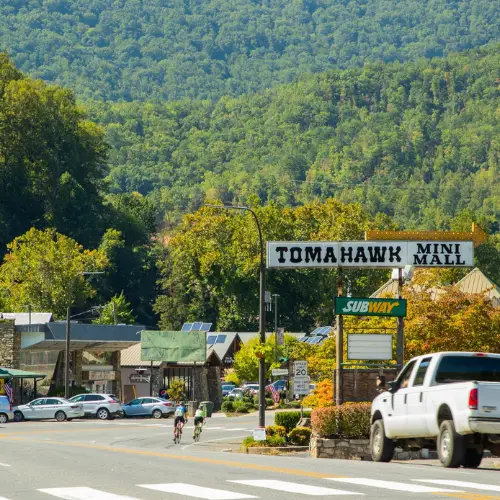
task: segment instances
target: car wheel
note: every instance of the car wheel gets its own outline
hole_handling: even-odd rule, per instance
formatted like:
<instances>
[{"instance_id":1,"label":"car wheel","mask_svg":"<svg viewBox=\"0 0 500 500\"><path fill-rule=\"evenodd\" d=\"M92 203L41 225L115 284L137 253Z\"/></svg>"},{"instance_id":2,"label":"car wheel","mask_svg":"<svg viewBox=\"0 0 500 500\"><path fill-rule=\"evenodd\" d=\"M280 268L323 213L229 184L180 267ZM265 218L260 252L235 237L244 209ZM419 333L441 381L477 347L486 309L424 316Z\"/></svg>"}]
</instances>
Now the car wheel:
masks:
<instances>
[{"instance_id":1,"label":"car wheel","mask_svg":"<svg viewBox=\"0 0 500 500\"><path fill-rule=\"evenodd\" d=\"M8 422L8 416L6 414L2 413L0 413L0 424L4 424Z\"/></svg>"},{"instance_id":2,"label":"car wheel","mask_svg":"<svg viewBox=\"0 0 500 500\"><path fill-rule=\"evenodd\" d=\"M161 419L162 417L162 413L161 411L157 409L158 410L154 410L152 414L153 418L157 419Z\"/></svg>"},{"instance_id":3,"label":"car wheel","mask_svg":"<svg viewBox=\"0 0 500 500\"><path fill-rule=\"evenodd\" d=\"M469 448L465 450L465 455L463 465L466 468L475 468L479 467L483 457L483 449L478 450L474 448Z\"/></svg>"},{"instance_id":4,"label":"car wheel","mask_svg":"<svg viewBox=\"0 0 500 500\"><path fill-rule=\"evenodd\" d=\"M63 411L59 411L55 413L55 418L58 422L62 422L66 420L66 415Z\"/></svg>"},{"instance_id":5,"label":"car wheel","mask_svg":"<svg viewBox=\"0 0 500 500\"><path fill-rule=\"evenodd\" d=\"M14 418L15 422L20 422L24 420L24 416L21 411L16 411L14 414Z\"/></svg>"},{"instance_id":6,"label":"car wheel","mask_svg":"<svg viewBox=\"0 0 500 500\"><path fill-rule=\"evenodd\" d=\"M102 408L97 411L97 418L101 420L105 420L109 419L110 415L109 411L105 408Z\"/></svg>"},{"instance_id":7,"label":"car wheel","mask_svg":"<svg viewBox=\"0 0 500 500\"><path fill-rule=\"evenodd\" d=\"M456 433L455 427L452 420L444 420L440 426L440 432L437 443L437 449L439 458L443 466L447 468L455 468L460 466L465 460L465 454L464 437Z\"/></svg>"},{"instance_id":8,"label":"car wheel","mask_svg":"<svg viewBox=\"0 0 500 500\"><path fill-rule=\"evenodd\" d=\"M390 462L394 454L394 447L395 449L394 441L386 437L383 420L377 420L371 425L370 442L370 447L372 459L376 462Z\"/></svg>"}]
</instances>

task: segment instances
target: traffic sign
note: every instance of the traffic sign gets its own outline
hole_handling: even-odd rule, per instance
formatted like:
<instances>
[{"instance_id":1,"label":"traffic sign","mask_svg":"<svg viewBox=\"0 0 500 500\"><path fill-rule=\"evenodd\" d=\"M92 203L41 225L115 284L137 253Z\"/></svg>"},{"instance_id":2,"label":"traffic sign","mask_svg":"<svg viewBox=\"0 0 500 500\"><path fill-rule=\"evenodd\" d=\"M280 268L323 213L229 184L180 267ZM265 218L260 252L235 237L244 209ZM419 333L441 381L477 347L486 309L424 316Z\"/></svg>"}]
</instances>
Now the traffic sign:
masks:
<instances>
[{"instance_id":1,"label":"traffic sign","mask_svg":"<svg viewBox=\"0 0 500 500\"><path fill-rule=\"evenodd\" d=\"M278 328L277 331L277 345L284 345L284 328Z\"/></svg>"},{"instance_id":2,"label":"traffic sign","mask_svg":"<svg viewBox=\"0 0 500 500\"><path fill-rule=\"evenodd\" d=\"M294 361L294 379L305 379L309 380L308 375L307 361L305 360L297 360L299 361Z\"/></svg>"},{"instance_id":3,"label":"traffic sign","mask_svg":"<svg viewBox=\"0 0 500 500\"><path fill-rule=\"evenodd\" d=\"M294 378L293 383L293 390L294 394L299 395L306 395L310 393L309 386L310 384L308 379L300 379Z\"/></svg>"},{"instance_id":4,"label":"traffic sign","mask_svg":"<svg viewBox=\"0 0 500 500\"><path fill-rule=\"evenodd\" d=\"M272 374L273 376L277 376L288 375L288 370L286 369L272 369Z\"/></svg>"}]
</instances>

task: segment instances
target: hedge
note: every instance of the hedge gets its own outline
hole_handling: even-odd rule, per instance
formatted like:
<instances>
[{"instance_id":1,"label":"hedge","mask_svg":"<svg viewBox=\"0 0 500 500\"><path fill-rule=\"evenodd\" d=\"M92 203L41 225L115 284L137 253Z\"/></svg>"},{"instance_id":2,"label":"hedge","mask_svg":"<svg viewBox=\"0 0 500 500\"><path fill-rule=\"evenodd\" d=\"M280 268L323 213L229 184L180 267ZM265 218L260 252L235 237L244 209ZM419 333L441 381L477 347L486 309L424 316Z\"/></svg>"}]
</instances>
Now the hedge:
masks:
<instances>
[{"instance_id":1,"label":"hedge","mask_svg":"<svg viewBox=\"0 0 500 500\"><path fill-rule=\"evenodd\" d=\"M311 421L313 433L318 436L324 438L369 438L370 434L370 421L371 403L353 403L353 404L314 409L311 416Z\"/></svg>"},{"instance_id":2,"label":"hedge","mask_svg":"<svg viewBox=\"0 0 500 500\"><path fill-rule=\"evenodd\" d=\"M244 439L242 445L244 449L251 447L281 447L286 445L286 441L284 437L278 435L268 436L265 441L255 441L253 437L249 436Z\"/></svg>"},{"instance_id":3,"label":"hedge","mask_svg":"<svg viewBox=\"0 0 500 500\"><path fill-rule=\"evenodd\" d=\"M288 434L288 438L291 443L295 445L301 446L305 446L309 444L311 435L311 429L304 427L296 427Z\"/></svg>"},{"instance_id":4,"label":"hedge","mask_svg":"<svg viewBox=\"0 0 500 500\"><path fill-rule=\"evenodd\" d=\"M286 428L288 434L292 429L296 427L301 417L300 411L285 411L283 412L277 412L275 415L275 425L282 426ZM307 418L311 416L311 412L304 411L303 414L304 417Z\"/></svg>"}]
</instances>

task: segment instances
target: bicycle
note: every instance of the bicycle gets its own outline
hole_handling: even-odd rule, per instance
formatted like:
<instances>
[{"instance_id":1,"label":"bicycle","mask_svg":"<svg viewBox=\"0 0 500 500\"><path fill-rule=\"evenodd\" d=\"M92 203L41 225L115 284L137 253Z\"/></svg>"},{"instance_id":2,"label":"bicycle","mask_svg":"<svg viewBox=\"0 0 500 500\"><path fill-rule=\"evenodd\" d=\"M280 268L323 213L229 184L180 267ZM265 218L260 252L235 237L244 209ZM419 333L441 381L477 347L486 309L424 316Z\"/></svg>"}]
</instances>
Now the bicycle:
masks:
<instances>
[{"instance_id":1,"label":"bicycle","mask_svg":"<svg viewBox=\"0 0 500 500\"><path fill-rule=\"evenodd\" d=\"M175 428L174 437L174 443L176 444L180 444L182 435L182 423L179 421L176 426Z\"/></svg>"},{"instance_id":2,"label":"bicycle","mask_svg":"<svg viewBox=\"0 0 500 500\"><path fill-rule=\"evenodd\" d=\"M199 441L202 430L202 423L198 422L196 425L193 438L195 442L197 442Z\"/></svg>"}]
</instances>

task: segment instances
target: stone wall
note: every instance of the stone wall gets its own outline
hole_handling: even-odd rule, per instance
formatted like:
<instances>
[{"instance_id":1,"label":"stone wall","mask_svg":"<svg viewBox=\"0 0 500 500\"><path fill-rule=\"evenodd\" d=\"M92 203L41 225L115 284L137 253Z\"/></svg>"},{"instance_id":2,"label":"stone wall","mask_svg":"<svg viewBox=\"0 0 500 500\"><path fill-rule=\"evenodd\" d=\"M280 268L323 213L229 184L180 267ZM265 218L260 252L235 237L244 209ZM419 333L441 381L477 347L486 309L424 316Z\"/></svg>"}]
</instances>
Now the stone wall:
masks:
<instances>
[{"instance_id":1,"label":"stone wall","mask_svg":"<svg viewBox=\"0 0 500 500\"><path fill-rule=\"evenodd\" d=\"M0 320L0 367L18 369L20 368L21 333L16 331L14 325L14 321L6 320Z\"/></svg>"},{"instance_id":2,"label":"stone wall","mask_svg":"<svg viewBox=\"0 0 500 500\"><path fill-rule=\"evenodd\" d=\"M386 379L386 383L395 379L398 373L396 369L344 369L342 371L342 398L344 402L371 402L378 395L376 382L378 375L383 375ZM335 370L333 375L334 385L334 395L336 392L336 372Z\"/></svg>"}]
</instances>

